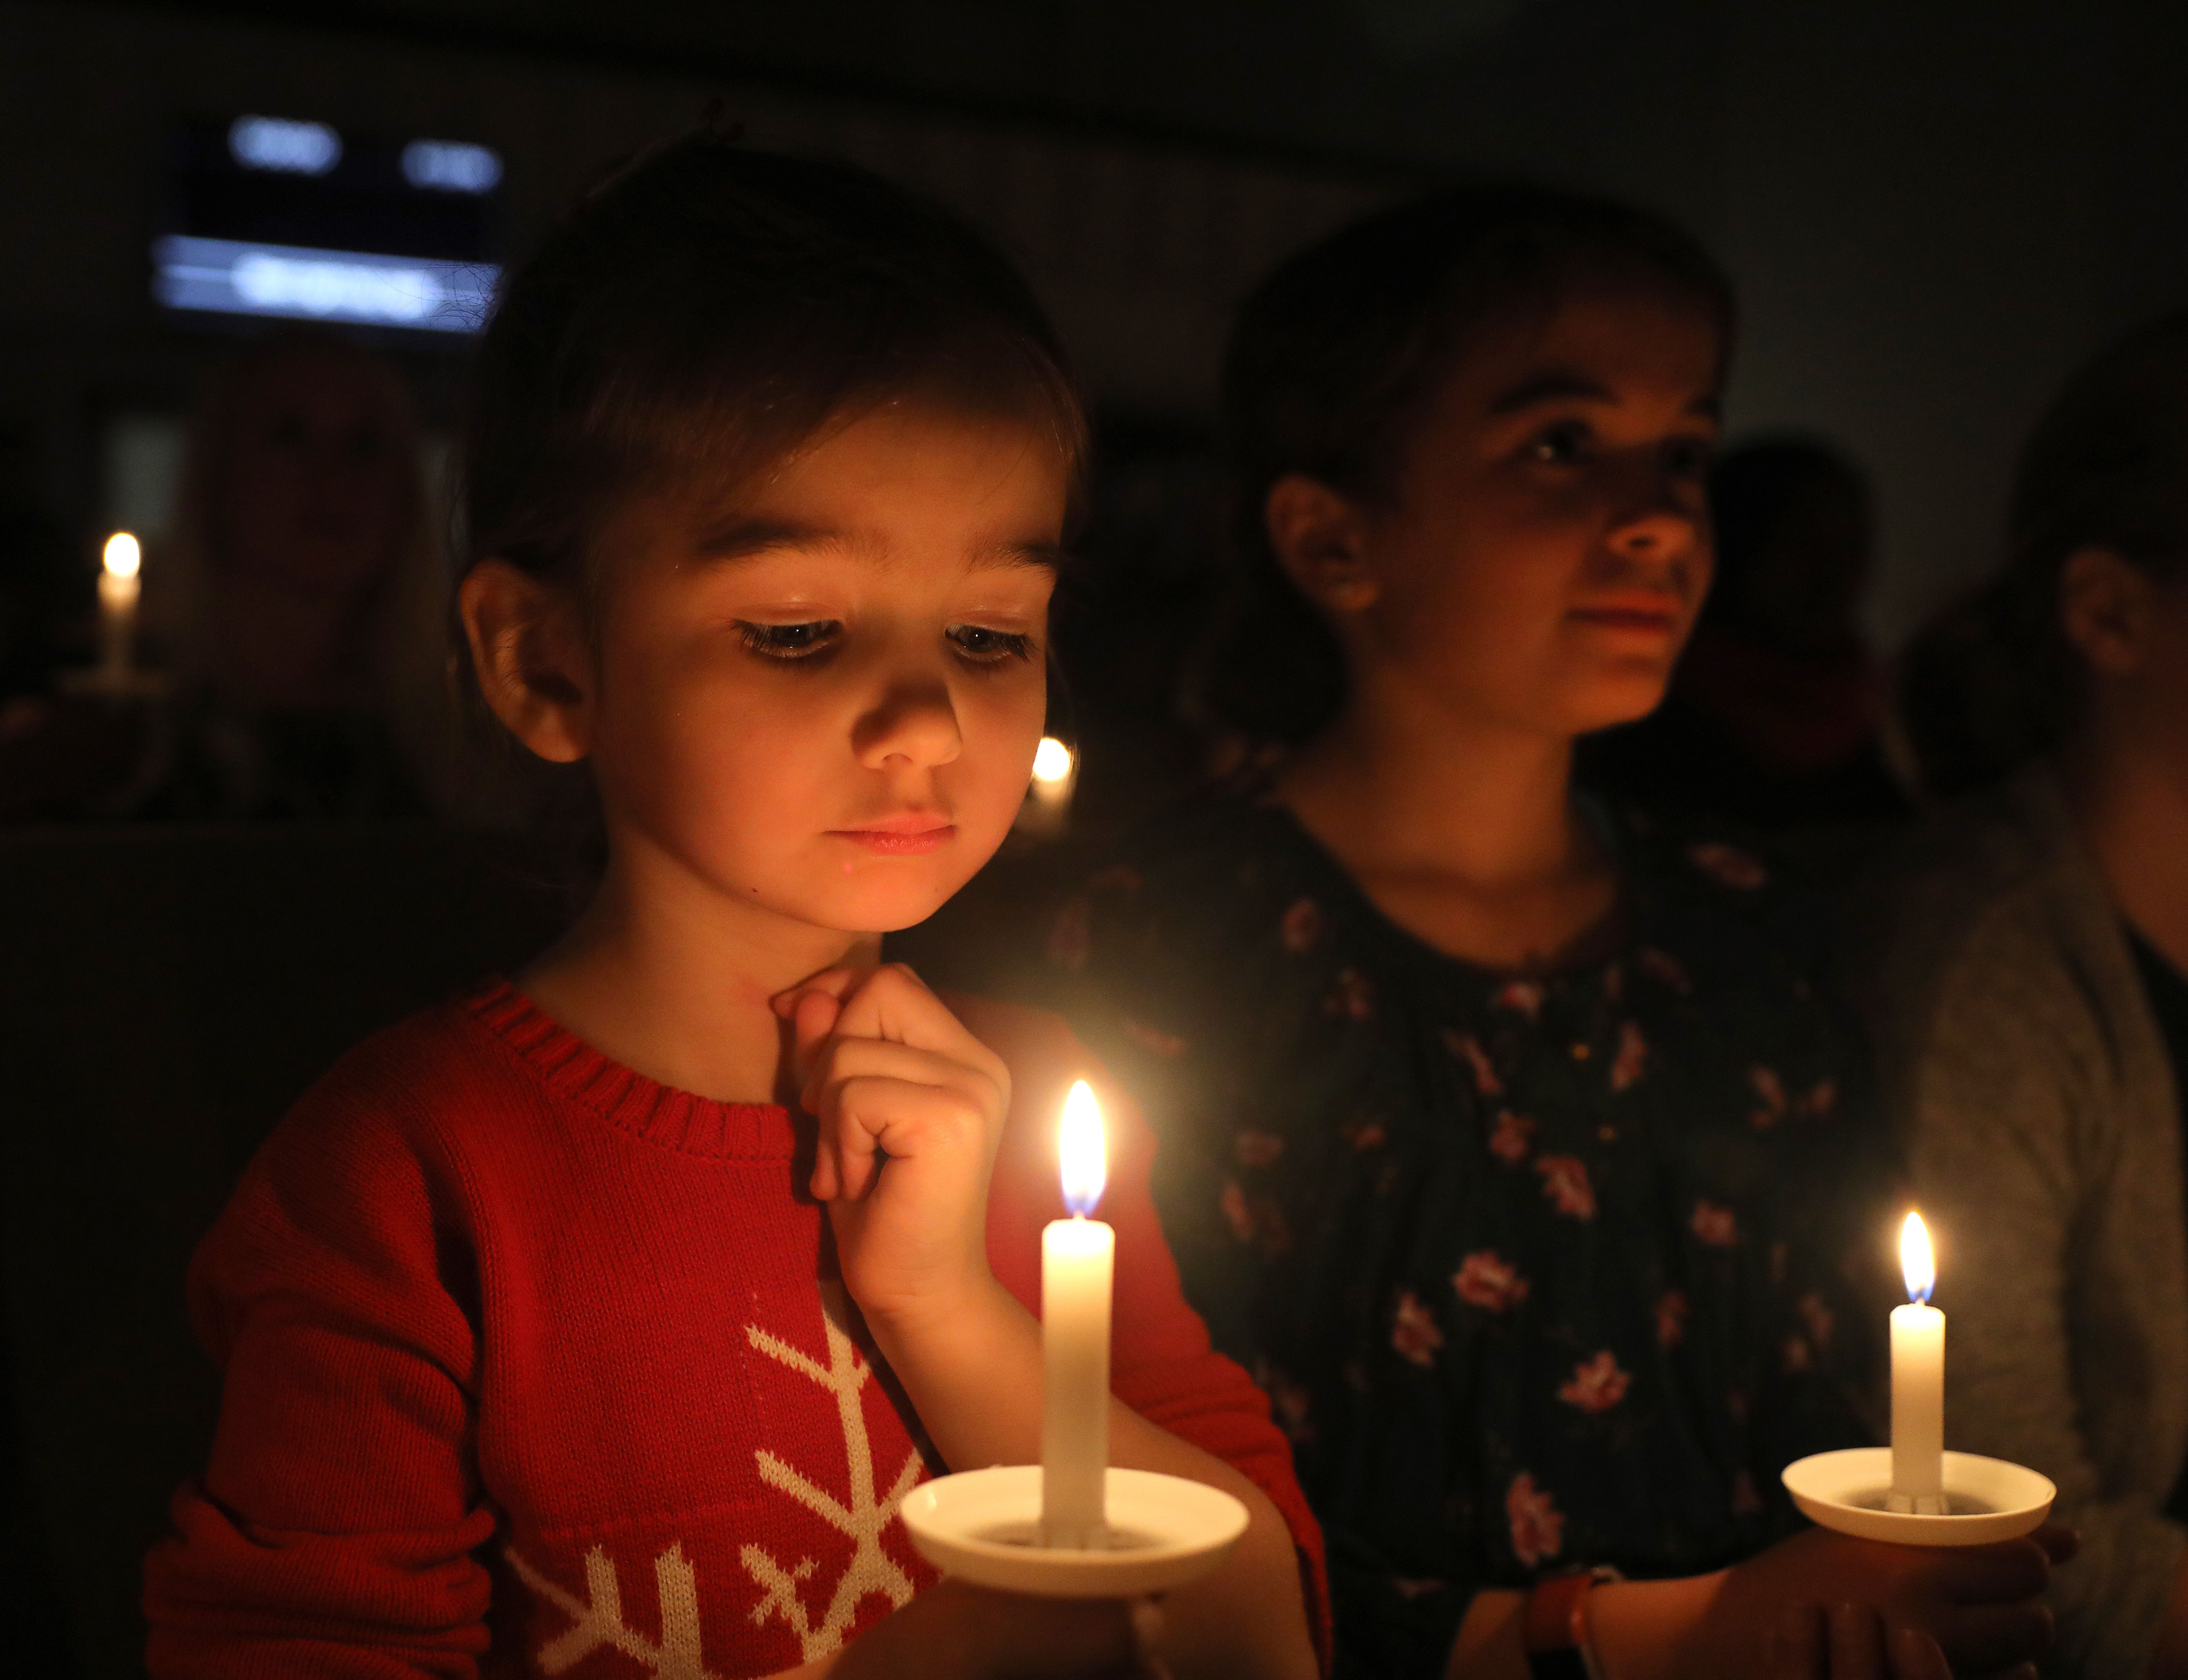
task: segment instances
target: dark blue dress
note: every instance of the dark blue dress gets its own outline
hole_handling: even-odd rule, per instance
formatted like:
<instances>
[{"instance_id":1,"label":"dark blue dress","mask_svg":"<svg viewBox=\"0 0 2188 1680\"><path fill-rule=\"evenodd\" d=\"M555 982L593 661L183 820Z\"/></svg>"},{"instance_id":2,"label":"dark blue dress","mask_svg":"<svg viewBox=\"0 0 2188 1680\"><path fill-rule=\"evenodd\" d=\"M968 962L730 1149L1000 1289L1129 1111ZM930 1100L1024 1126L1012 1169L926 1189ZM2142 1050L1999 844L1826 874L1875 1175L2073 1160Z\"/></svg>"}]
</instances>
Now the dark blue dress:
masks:
<instances>
[{"instance_id":1,"label":"dark blue dress","mask_svg":"<svg viewBox=\"0 0 2188 1680\"><path fill-rule=\"evenodd\" d=\"M1881 1311L1859 1308L1864 1269L1888 1262L1894 1184L1852 1042L1806 979L1790 899L1756 852L1716 839L1605 819L1627 881L1627 938L1615 958L1555 975L1494 974L1438 953L1389 922L1286 811L1261 796L1210 795L1148 826L1063 909L1047 953L1082 1034L1143 1105L1162 1142L1156 1192L1190 1299L1270 1392L1329 1540L1345 1672L1439 1677L1473 1592L1599 1564L1639 1575L1696 1574L1751 1554L1796 1525L1777 1474L1793 1457L1872 1438L1859 1413L1886 1328Z\"/></svg>"}]
</instances>

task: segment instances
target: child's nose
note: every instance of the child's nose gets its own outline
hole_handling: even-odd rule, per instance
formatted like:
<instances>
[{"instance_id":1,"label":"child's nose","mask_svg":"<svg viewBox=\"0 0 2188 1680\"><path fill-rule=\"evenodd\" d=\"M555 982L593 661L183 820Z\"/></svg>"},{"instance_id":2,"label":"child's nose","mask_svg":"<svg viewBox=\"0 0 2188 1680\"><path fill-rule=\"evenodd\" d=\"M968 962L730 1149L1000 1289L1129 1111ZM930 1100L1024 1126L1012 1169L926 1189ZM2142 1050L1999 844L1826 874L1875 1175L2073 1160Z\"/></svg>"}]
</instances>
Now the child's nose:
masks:
<instances>
[{"instance_id":1,"label":"child's nose","mask_svg":"<svg viewBox=\"0 0 2188 1680\"><path fill-rule=\"evenodd\" d=\"M952 762L962 749L962 737L949 691L944 683L905 683L891 687L859 723L854 732L854 748L860 763L867 768L883 769L894 760L914 768L928 768Z\"/></svg>"}]
</instances>

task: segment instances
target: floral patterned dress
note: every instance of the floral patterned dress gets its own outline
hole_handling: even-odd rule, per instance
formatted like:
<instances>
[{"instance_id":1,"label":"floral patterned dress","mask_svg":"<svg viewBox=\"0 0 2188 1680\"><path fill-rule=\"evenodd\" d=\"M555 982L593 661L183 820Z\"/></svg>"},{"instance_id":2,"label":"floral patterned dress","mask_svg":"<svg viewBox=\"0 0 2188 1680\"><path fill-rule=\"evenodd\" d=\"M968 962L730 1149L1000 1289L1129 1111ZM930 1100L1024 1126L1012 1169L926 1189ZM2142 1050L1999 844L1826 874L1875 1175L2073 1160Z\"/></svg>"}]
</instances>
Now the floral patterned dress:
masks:
<instances>
[{"instance_id":1,"label":"floral patterned dress","mask_svg":"<svg viewBox=\"0 0 2188 1680\"><path fill-rule=\"evenodd\" d=\"M1887 1237L1895 1184L1849 1040L1805 980L1787 914L1796 903L1754 851L1605 817L1627 877L1628 938L1613 960L1541 977L1492 973L1435 951L1389 922L1288 813L1264 796L1210 795L1149 826L1063 909L1047 955L1083 1034L1137 1097L1162 1138L1156 1192L1188 1293L1222 1349L1254 1369L1271 1394L1329 1541L1343 1672L1441 1677L1472 1593L1596 1564L1653 1576L1699 1573L1751 1554L1797 1525L1777 1473L1796 1456L1870 1440L1858 1400L1875 1377L1883 1318L1858 1305Z\"/></svg>"}]
</instances>

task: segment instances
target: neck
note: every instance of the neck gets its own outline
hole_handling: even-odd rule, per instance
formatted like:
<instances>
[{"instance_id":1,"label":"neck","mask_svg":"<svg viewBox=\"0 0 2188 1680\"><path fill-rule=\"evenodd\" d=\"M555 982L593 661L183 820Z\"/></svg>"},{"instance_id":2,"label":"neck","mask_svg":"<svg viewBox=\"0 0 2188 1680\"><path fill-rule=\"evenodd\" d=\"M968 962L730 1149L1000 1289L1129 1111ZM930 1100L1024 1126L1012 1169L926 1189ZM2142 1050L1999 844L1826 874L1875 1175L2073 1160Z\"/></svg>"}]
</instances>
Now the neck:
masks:
<instances>
[{"instance_id":1,"label":"neck","mask_svg":"<svg viewBox=\"0 0 2188 1680\"><path fill-rule=\"evenodd\" d=\"M1571 737L1466 716L1394 682L1362 681L1340 718L1300 751L1280 781L1279 792L1306 826L1357 874L1431 874L1456 877L1482 891L1527 887L1571 871L1579 852L1593 853L1571 803Z\"/></svg>"},{"instance_id":2,"label":"neck","mask_svg":"<svg viewBox=\"0 0 2188 1680\"><path fill-rule=\"evenodd\" d=\"M784 1032L769 1002L773 996L822 970L840 966L871 966L879 961L880 937L819 927L740 900L640 838L618 835L603 885L572 929L522 977L522 989L548 1014L606 1056L663 1084L718 1100L755 1102L782 1100Z\"/></svg>"},{"instance_id":3,"label":"neck","mask_svg":"<svg viewBox=\"0 0 2188 1680\"><path fill-rule=\"evenodd\" d=\"M2059 767L2076 826L2095 857L2116 906L2127 922L2178 967L2188 971L2188 785L2161 749L2095 720L2061 756Z\"/></svg>"}]
</instances>

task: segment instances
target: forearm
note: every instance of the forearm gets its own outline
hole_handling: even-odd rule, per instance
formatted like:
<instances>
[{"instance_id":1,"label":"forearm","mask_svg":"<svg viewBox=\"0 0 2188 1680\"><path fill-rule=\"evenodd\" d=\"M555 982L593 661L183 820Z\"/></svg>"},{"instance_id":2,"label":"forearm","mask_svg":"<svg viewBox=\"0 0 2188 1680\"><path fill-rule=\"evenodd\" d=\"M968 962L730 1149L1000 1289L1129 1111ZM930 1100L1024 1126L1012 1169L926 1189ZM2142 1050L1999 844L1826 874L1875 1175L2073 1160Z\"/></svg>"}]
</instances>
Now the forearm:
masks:
<instances>
[{"instance_id":1,"label":"forearm","mask_svg":"<svg viewBox=\"0 0 2188 1680\"><path fill-rule=\"evenodd\" d=\"M1311 1677L1316 1671L1296 1551L1290 1532L1271 1500L1240 1471L1160 1429L1113 1399L1109 1417L1109 1462L1117 1467L1160 1471L1221 1488L1247 1505L1250 1526L1225 1564L1210 1577L1164 1599L1164 1652L1177 1675ZM999 1285L980 1299L915 1323L874 1324L875 1336L944 1460L955 1469L1038 1462L1040 1449L1041 1350L1038 1322Z\"/></svg>"},{"instance_id":2,"label":"forearm","mask_svg":"<svg viewBox=\"0 0 2188 1680\"><path fill-rule=\"evenodd\" d=\"M1724 1578L1722 1574L1671 1580L1612 1583L1593 1588L1588 1596L1588 1613L1595 1652L1608 1680L1706 1680L1717 1675L1743 1680L1755 1671L1753 1660L1742 1660L1742 1630L1724 1625L1724 1618L1715 1614ZM1463 1621L1447 1670L1448 1680L1526 1680L1528 1671L1523 1638L1526 1594L1495 1590L1476 1595Z\"/></svg>"}]
</instances>

